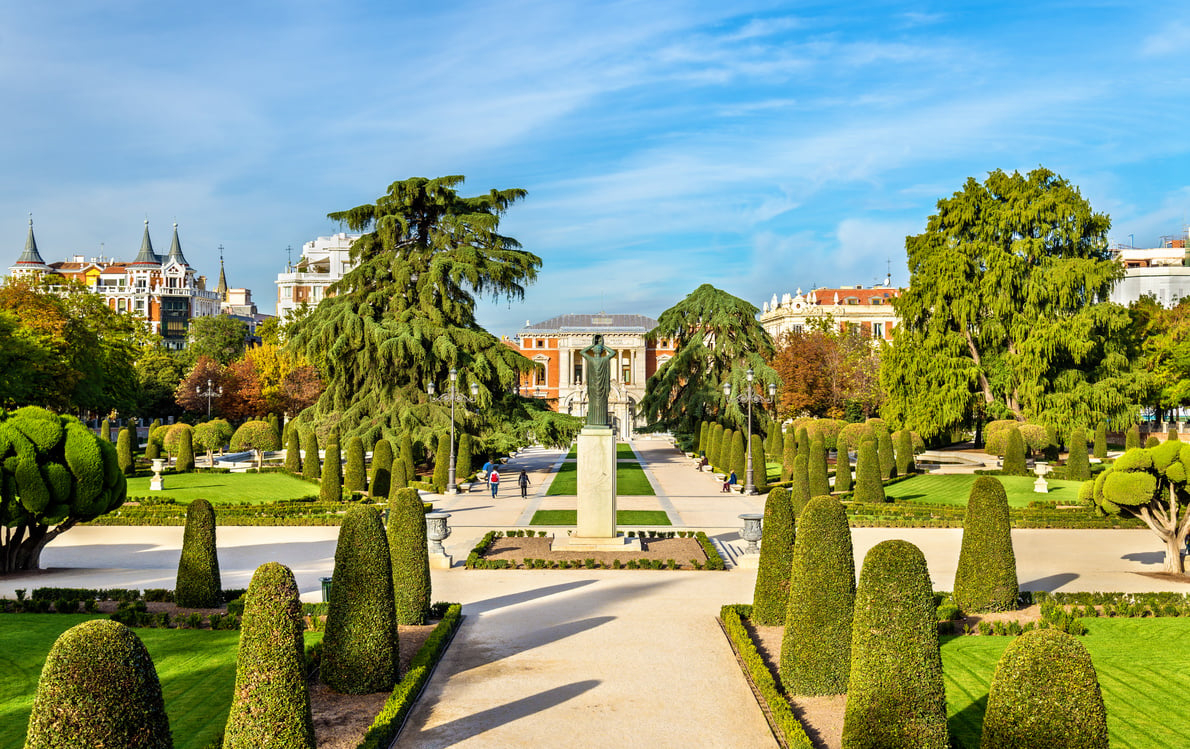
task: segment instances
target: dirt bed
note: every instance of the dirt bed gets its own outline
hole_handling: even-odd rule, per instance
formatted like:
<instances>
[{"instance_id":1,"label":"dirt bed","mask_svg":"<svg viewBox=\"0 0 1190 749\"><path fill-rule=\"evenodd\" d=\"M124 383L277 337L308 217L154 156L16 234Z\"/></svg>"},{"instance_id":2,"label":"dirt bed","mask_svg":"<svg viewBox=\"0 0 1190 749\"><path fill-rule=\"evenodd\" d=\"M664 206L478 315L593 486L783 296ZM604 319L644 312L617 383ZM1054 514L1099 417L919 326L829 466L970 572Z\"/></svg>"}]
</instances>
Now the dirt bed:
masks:
<instances>
[{"instance_id":1,"label":"dirt bed","mask_svg":"<svg viewBox=\"0 0 1190 749\"><path fill-rule=\"evenodd\" d=\"M523 567L523 560L527 558L557 561L583 562L589 558L602 565L610 565L617 559L623 563L629 560L659 560L664 562L672 558L682 569L692 569L691 559L705 565L707 557L697 539L692 538L642 539L642 552L620 551L613 552L581 551L553 551L550 547L553 539L548 537L520 538L496 538L483 557L490 560L505 560Z\"/></svg>"},{"instance_id":2,"label":"dirt bed","mask_svg":"<svg viewBox=\"0 0 1190 749\"><path fill-rule=\"evenodd\" d=\"M841 745L846 699L846 694L822 697L792 696L789 701L795 715L816 747L824 749L838 749ZM745 625L766 665L777 679L784 628L780 626L755 626L745 619Z\"/></svg>"}]
</instances>

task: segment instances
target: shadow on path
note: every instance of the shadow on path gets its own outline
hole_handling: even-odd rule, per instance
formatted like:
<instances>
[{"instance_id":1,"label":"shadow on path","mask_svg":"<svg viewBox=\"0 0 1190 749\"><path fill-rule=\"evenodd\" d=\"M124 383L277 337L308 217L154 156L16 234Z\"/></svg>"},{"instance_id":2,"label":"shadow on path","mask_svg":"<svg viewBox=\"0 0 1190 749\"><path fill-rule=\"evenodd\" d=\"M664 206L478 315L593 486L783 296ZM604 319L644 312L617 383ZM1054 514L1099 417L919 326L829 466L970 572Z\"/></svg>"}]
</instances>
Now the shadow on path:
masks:
<instances>
[{"instance_id":1,"label":"shadow on path","mask_svg":"<svg viewBox=\"0 0 1190 749\"><path fill-rule=\"evenodd\" d=\"M563 583L482 600L472 603L465 603L466 614L480 614L504 607L527 602L587 586L593 584L596 580L579 580L574 582Z\"/></svg>"},{"instance_id":2,"label":"shadow on path","mask_svg":"<svg viewBox=\"0 0 1190 749\"><path fill-rule=\"evenodd\" d=\"M1019 584L1019 590L1052 592L1073 581L1079 578L1079 575L1074 573L1058 573Z\"/></svg>"},{"instance_id":3,"label":"shadow on path","mask_svg":"<svg viewBox=\"0 0 1190 749\"><path fill-rule=\"evenodd\" d=\"M512 723L520 719L558 706L598 686L601 682L597 680L585 680L554 688L496 707L481 711L417 733L409 731L402 735L396 746L410 746L414 744L429 749L445 749L498 726Z\"/></svg>"},{"instance_id":4,"label":"shadow on path","mask_svg":"<svg viewBox=\"0 0 1190 749\"><path fill-rule=\"evenodd\" d=\"M1166 557L1165 551L1152 551L1150 552L1135 552L1122 555L1121 559L1148 565L1153 565L1164 564Z\"/></svg>"}]
</instances>

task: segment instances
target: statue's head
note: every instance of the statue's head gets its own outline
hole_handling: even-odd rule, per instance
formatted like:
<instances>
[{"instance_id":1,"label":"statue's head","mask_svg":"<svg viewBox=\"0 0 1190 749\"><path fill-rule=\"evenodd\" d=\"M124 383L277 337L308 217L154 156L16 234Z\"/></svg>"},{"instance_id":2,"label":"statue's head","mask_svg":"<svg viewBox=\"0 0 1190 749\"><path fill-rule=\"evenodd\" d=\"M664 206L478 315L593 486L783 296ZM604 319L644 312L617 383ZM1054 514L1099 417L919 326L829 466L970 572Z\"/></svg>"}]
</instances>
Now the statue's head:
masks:
<instances>
[{"instance_id":1,"label":"statue's head","mask_svg":"<svg viewBox=\"0 0 1190 749\"><path fill-rule=\"evenodd\" d=\"M593 334L593 345L603 345L603 334Z\"/></svg>"}]
</instances>

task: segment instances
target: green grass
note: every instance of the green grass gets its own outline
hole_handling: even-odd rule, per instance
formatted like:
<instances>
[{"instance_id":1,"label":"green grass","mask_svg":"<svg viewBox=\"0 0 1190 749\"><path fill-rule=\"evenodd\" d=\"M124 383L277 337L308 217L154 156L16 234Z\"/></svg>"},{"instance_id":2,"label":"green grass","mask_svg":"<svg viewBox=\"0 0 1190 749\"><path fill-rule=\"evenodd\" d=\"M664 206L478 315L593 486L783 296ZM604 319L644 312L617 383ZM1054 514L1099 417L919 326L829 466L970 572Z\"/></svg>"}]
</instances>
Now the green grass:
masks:
<instances>
[{"instance_id":1,"label":"green grass","mask_svg":"<svg viewBox=\"0 0 1190 749\"><path fill-rule=\"evenodd\" d=\"M175 746L179 749L202 749L217 738L225 725L233 692L239 632L171 629L135 629L136 633L150 652L162 686ZM38 679L46 657L57 637L70 627L98 616L46 614L0 614L0 746L15 747L23 744ZM306 632L307 644L321 639L322 633Z\"/></svg>"},{"instance_id":2,"label":"green grass","mask_svg":"<svg viewBox=\"0 0 1190 749\"><path fill-rule=\"evenodd\" d=\"M616 514L617 526L667 526L672 524L664 511L618 510ZM529 525L542 525L577 526L577 510L539 510L534 515Z\"/></svg>"},{"instance_id":3,"label":"green grass","mask_svg":"<svg viewBox=\"0 0 1190 749\"><path fill-rule=\"evenodd\" d=\"M616 446L616 455L617 459L636 459L636 455L628 443L619 442ZM577 458L577 445L571 447L565 458L567 460L572 460Z\"/></svg>"},{"instance_id":4,"label":"green grass","mask_svg":"<svg viewBox=\"0 0 1190 749\"><path fill-rule=\"evenodd\" d=\"M1178 696L1190 690L1190 649L1182 645L1190 636L1190 618L1085 618L1088 634L1080 639L1090 652L1104 697L1111 747L1118 749L1164 746L1190 746L1190 714L1181 708ZM973 749L979 745L988 690L997 661L1013 638L992 636L950 636L941 638L948 713L952 729Z\"/></svg>"},{"instance_id":5,"label":"green grass","mask_svg":"<svg viewBox=\"0 0 1190 749\"><path fill-rule=\"evenodd\" d=\"M202 497L213 503L229 502L264 503L287 499L295 499L318 495L318 486L286 473L202 473L163 474L164 490L155 493L149 489L150 477L129 478L127 492L129 497L153 496L170 497L180 502L188 502Z\"/></svg>"},{"instance_id":6,"label":"green grass","mask_svg":"<svg viewBox=\"0 0 1190 749\"><path fill-rule=\"evenodd\" d=\"M913 501L965 506L971 488L977 476L970 474L920 475L886 487L885 491L886 497ZM995 476L1005 487L1010 508L1024 508L1034 501L1055 501L1061 504L1078 504L1078 493L1081 481L1048 480L1049 492L1045 494L1034 493L1033 486L1036 477L1012 476Z\"/></svg>"},{"instance_id":7,"label":"green grass","mask_svg":"<svg viewBox=\"0 0 1190 749\"><path fill-rule=\"evenodd\" d=\"M643 470L638 462L619 462L616 469L616 491L619 496L654 496L655 493ZM548 496L570 496L577 495L577 463L563 463L554 478L546 494Z\"/></svg>"}]
</instances>

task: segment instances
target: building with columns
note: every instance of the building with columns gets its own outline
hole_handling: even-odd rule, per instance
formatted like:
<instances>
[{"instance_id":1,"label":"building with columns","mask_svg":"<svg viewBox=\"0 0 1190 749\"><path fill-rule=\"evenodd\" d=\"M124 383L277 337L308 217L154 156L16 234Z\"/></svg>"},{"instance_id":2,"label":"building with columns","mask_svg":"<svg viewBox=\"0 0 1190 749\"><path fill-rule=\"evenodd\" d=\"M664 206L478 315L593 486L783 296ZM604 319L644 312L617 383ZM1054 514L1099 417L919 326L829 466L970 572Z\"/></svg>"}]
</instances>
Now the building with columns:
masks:
<instances>
[{"instance_id":1,"label":"building with columns","mask_svg":"<svg viewBox=\"0 0 1190 749\"><path fill-rule=\"evenodd\" d=\"M779 301L775 293L769 301L764 303L758 321L776 342L786 332L799 332L825 325L841 332L853 330L873 339L891 341L898 319L891 303L902 292L886 280L885 284L866 288L861 285L832 288L815 288L804 294L800 288L792 295L786 292Z\"/></svg>"},{"instance_id":2,"label":"building with columns","mask_svg":"<svg viewBox=\"0 0 1190 749\"><path fill-rule=\"evenodd\" d=\"M581 314L562 315L537 323L526 323L512 343L517 350L538 365L534 372L522 375L519 388L522 395L548 400L554 410L580 417L587 415L586 365L580 351L591 345L594 334L603 334L605 345L617 352L612 364L608 412L621 440L630 438L635 428L643 424L638 413L638 406L644 395L646 380L672 357L675 349L671 340L663 339L650 343L646 336L657 324L656 320L642 315L626 314L601 314Z\"/></svg>"}]
</instances>

